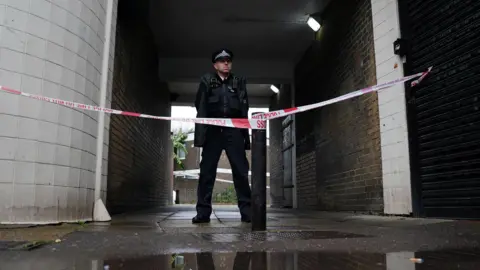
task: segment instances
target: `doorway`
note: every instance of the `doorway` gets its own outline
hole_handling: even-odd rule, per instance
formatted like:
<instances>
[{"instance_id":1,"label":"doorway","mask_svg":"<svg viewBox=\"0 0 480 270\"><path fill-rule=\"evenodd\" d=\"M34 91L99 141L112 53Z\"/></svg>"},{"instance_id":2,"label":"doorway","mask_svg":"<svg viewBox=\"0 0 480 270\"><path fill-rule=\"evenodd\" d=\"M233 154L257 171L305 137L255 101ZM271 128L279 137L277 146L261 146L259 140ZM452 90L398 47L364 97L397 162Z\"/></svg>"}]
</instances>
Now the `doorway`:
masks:
<instances>
[{"instance_id":1,"label":"doorway","mask_svg":"<svg viewBox=\"0 0 480 270\"><path fill-rule=\"evenodd\" d=\"M293 133L293 120L291 115L282 120L282 145L283 167L283 208L293 208L293 194L294 190L293 177L293 150L294 146Z\"/></svg>"}]
</instances>

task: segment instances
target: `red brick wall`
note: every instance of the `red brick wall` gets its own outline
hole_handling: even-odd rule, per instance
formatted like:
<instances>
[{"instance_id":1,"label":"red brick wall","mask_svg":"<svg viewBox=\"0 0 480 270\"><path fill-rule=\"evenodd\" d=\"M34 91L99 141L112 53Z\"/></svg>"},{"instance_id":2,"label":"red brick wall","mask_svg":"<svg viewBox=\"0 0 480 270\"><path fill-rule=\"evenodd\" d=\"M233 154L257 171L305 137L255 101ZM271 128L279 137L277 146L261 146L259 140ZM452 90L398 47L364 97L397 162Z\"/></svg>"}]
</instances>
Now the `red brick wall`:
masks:
<instances>
[{"instance_id":1,"label":"red brick wall","mask_svg":"<svg viewBox=\"0 0 480 270\"><path fill-rule=\"evenodd\" d=\"M110 123L108 176L107 207L112 214L128 211L166 205L172 201L172 194L171 167L172 157L170 137L170 122L113 115ZM159 81L157 72L158 66L154 41L145 15L147 10L126 1L120 1L116 37L115 58L112 97L112 108L156 115L170 115L170 105L169 94L166 84Z\"/></svg>"},{"instance_id":2,"label":"red brick wall","mask_svg":"<svg viewBox=\"0 0 480 270\"><path fill-rule=\"evenodd\" d=\"M374 93L332 105L307 113L297 114L297 180L299 207L332 210L365 211L383 211L379 118L378 113L377 95ZM370 0L347 0L345 1L332 1L323 14L322 29L318 32L317 40L305 54L295 70L296 97L297 105L302 105L335 97L375 83L376 79L373 32Z\"/></svg>"}]
</instances>

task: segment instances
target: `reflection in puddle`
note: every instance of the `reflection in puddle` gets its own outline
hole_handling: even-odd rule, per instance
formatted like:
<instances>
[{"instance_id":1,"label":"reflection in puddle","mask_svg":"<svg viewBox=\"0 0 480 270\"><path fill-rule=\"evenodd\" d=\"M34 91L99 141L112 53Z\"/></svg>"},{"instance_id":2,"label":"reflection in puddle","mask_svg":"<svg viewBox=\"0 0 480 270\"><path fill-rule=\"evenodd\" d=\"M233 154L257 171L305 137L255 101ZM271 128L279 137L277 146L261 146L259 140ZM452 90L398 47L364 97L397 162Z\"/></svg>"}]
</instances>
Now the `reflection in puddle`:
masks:
<instances>
[{"instance_id":1,"label":"reflection in puddle","mask_svg":"<svg viewBox=\"0 0 480 270\"><path fill-rule=\"evenodd\" d=\"M480 269L480 251L464 250L448 250L450 251L412 252L399 252L383 254L377 253L365 253L301 252L282 253L278 252L248 252L226 253L192 253L167 255L129 260L111 260L103 261L108 270L126 269L171 269L194 270L302 270L324 269L387 270L414 270L433 269L437 270L446 269Z\"/></svg>"},{"instance_id":2,"label":"reflection in puddle","mask_svg":"<svg viewBox=\"0 0 480 270\"><path fill-rule=\"evenodd\" d=\"M7 261L0 259L0 269L7 270L33 269L38 270L46 269L51 270L69 269L82 270L154 270L165 270L169 269L186 270L312 270L321 269L350 270L419 270L432 269L436 270L471 269L480 270L480 250L450 250L419 252L371 253L363 252L237 252L198 253L186 253L133 258L113 258L101 260L82 260L77 258L58 256L45 256L33 258L28 255L24 258ZM416 263L412 258L422 259L423 263Z\"/></svg>"}]
</instances>

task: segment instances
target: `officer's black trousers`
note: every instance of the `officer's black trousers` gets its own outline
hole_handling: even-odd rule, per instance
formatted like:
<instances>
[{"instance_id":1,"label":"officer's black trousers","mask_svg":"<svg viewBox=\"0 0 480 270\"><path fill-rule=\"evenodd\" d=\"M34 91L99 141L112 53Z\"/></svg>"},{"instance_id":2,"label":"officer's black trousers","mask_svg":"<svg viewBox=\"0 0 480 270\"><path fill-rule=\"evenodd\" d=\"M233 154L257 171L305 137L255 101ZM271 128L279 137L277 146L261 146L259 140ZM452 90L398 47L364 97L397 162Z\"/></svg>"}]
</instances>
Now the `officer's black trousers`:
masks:
<instances>
[{"instance_id":1,"label":"officer's black trousers","mask_svg":"<svg viewBox=\"0 0 480 270\"><path fill-rule=\"evenodd\" d=\"M251 200L251 191L248 180L249 164L246 155L244 140L241 130L234 128L226 128L213 126L209 126L207 130L205 143L202 152L202 159L200 163L200 172L197 193L197 203L196 207L197 213L200 218L206 218L210 217L212 210L211 202L218 164L222 151L225 150L231 167L234 184L238 200L238 206L242 216L251 217L251 210L250 206Z\"/></svg>"}]
</instances>

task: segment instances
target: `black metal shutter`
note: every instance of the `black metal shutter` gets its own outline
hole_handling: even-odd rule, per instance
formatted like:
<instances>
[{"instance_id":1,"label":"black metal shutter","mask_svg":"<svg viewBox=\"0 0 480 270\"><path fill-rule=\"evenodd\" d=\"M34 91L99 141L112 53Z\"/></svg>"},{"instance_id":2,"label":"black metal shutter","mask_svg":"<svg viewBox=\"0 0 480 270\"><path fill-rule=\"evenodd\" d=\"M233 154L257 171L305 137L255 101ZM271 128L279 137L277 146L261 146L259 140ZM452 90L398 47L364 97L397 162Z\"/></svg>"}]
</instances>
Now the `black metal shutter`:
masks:
<instances>
[{"instance_id":1,"label":"black metal shutter","mask_svg":"<svg viewBox=\"0 0 480 270\"><path fill-rule=\"evenodd\" d=\"M414 208L419 215L430 217L480 218L480 43L480 0L399 0L402 32L408 40L410 47L407 57L406 70L409 74L420 72L433 65L434 69L431 75L417 87L407 88L410 142L412 164L412 185L414 189Z\"/></svg>"}]
</instances>

